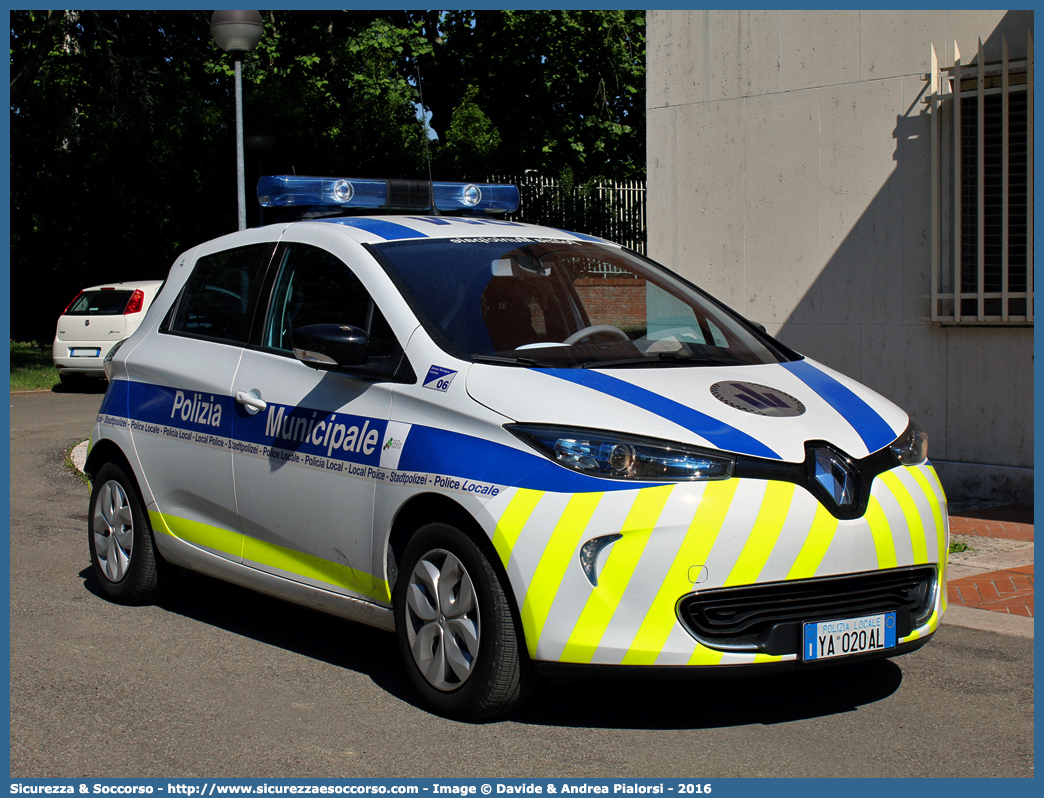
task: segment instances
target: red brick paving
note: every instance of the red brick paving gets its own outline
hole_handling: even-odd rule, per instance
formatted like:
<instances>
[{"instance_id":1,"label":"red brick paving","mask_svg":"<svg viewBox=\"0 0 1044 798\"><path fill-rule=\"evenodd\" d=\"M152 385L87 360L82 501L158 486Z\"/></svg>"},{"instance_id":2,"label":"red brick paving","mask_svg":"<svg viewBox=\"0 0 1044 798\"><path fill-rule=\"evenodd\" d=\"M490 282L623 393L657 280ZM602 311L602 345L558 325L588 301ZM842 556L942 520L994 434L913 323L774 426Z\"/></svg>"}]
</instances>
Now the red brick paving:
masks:
<instances>
[{"instance_id":1,"label":"red brick paving","mask_svg":"<svg viewBox=\"0 0 1044 798\"><path fill-rule=\"evenodd\" d=\"M988 610L1034 618L1034 565L1021 567L986 573L950 581L947 585L948 601L953 604L972 608Z\"/></svg>"},{"instance_id":2,"label":"red brick paving","mask_svg":"<svg viewBox=\"0 0 1044 798\"><path fill-rule=\"evenodd\" d=\"M1006 506L979 508L950 515L950 534L1010 539L1009 540L1033 541L1033 509L1022 505L1004 505Z\"/></svg>"},{"instance_id":3,"label":"red brick paving","mask_svg":"<svg viewBox=\"0 0 1044 798\"><path fill-rule=\"evenodd\" d=\"M967 577L947 582L947 597L950 604L1034 618L1034 567L1032 563L1028 565ZM961 515L951 515L949 520L951 534L1033 542L1033 509L1020 504L961 511Z\"/></svg>"}]
</instances>

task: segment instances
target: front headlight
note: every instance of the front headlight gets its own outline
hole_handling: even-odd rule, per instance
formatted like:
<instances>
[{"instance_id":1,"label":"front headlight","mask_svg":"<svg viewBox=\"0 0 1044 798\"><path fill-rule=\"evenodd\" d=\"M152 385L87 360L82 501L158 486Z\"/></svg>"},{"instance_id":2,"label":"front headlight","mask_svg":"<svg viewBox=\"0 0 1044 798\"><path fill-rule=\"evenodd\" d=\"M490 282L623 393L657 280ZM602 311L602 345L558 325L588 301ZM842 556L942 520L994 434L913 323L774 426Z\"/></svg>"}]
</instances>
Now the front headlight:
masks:
<instances>
[{"instance_id":1,"label":"front headlight","mask_svg":"<svg viewBox=\"0 0 1044 798\"><path fill-rule=\"evenodd\" d=\"M917 465L922 463L927 459L928 445L928 435L916 422L911 419L907 429L889 446L902 465Z\"/></svg>"},{"instance_id":2,"label":"front headlight","mask_svg":"<svg viewBox=\"0 0 1044 798\"><path fill-rule=\"evenodd\" d=\"M732 477L736 459L730 455L681 444L596 430L526 424L507 424L505 428L551 459L564 466L593 476L621 479L656 481L720 480Z\"/></svg>"}]
</instances>

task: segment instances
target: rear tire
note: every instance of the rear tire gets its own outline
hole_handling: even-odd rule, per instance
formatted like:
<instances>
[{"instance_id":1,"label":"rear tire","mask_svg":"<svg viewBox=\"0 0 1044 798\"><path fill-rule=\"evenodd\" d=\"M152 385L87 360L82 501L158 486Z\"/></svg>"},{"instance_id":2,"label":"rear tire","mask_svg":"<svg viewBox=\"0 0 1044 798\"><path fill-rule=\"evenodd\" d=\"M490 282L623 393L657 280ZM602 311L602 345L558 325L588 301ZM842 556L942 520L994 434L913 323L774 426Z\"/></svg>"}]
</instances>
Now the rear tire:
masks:
<instances>
[{"instance_id":1,"label":"rear tire","mask_svg":"<svg viewBox=\"0 0 1044 798\"><path fill-rule=\"evenodd\" d=\"M515 709L525 698L532 680L527 654L521 650L512 610L495 571L474 541L452 525L434 522L419 529L405 549L394 594L395 615L399 649L409 677L425 702L440 714L462 720L487 720Z\"/></svg>"},{"instance_id":2,"label":"rear tire","mask_svg":"<svg viewBox=\"0 0 1044 798\"><path fill-rule=\"evenodd\" d=\"M94 572L106 597L118 603L143 604L154 600L170 580L173 569L156 551L152 531L135 482L116 463L107 463L101 467L93 481L88 513L89 525L88 536L90 556Z\"/></svg>"}]
</instances>

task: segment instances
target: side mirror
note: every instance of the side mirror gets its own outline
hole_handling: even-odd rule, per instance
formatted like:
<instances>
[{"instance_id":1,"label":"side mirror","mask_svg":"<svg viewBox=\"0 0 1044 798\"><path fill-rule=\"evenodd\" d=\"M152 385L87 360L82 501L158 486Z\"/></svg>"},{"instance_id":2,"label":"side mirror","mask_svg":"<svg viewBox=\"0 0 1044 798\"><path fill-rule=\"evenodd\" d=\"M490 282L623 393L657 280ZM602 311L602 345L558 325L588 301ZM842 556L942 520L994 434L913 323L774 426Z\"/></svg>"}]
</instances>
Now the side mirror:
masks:
<instances>
[{"instance_id":1,"label":"side mirror","mask_svg":"<svg viewBox=\"0 0 1044 798\"><path fill-rule=\"evenodd\" d=\"M302 362L311 367L322 370L336 370L341 367L362 365L366 362L368 354L368 336L362 329L350 325L320 324L303 326L292 331L292 344L294 355Z\"/></svg>"}]
</instances>

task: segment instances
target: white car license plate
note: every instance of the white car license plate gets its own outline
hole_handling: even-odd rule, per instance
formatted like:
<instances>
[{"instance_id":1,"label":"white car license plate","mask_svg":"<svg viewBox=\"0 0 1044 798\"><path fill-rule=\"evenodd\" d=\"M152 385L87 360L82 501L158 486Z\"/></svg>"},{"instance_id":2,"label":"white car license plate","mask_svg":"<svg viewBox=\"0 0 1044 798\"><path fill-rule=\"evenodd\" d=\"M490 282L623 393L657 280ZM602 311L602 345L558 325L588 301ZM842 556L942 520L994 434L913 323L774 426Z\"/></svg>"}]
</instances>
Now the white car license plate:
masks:
<instances>
[{"instance_id":1,"label":"white car license plate","mask_svg":"<svg viewBox=\"0 0 1044 798\"><path fill-rule=\"evenodd\" d=\"M838 620L804 623L803 661L811 661L888 649L896 647L896 613L892 611L883 614Z\"/></svg>"},{"instance_id":2,"label":"white car license plate","mask_svg":"<svg viewBox=\"0 0 1044 798\"><path fill-rule=\"evenodd\" d=\"M70 357L98 357L100 354L100 348L72 348L70 351Z\"/></svg>"}]
</instances>

